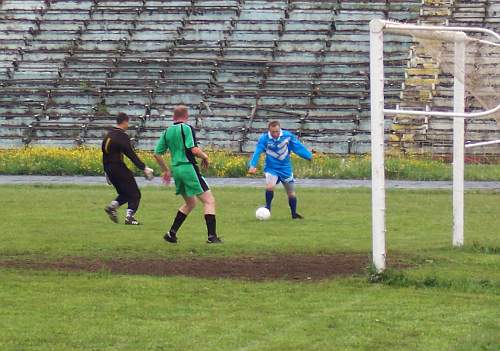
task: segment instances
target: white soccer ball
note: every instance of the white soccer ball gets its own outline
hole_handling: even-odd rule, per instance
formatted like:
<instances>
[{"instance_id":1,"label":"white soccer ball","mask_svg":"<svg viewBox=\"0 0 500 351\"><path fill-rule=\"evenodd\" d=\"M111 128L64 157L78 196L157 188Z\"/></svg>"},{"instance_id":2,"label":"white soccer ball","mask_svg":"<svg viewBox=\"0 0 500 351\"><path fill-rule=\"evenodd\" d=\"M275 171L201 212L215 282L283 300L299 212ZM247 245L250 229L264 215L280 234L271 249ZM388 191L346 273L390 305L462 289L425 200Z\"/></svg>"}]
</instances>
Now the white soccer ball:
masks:
<instances>
[{"instance_id":1,"label":"white soccer ball","mask_svg":"<svg viewBox=\"0 0 500 351\"><path fill-rule=\"evenodd\" d=\"M261 221L270 219L271 216L271 212L265 207L261 207L256 210L256 218Z\"/></svg>"}]
</instances>

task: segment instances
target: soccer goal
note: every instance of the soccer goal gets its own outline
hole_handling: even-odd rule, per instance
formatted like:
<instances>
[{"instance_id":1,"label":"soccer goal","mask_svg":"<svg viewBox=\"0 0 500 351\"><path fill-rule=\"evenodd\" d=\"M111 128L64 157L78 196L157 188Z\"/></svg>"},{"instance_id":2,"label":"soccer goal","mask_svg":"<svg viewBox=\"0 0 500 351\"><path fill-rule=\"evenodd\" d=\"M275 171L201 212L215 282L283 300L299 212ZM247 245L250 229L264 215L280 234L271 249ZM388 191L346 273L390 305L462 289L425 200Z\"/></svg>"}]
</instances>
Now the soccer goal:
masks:
<instances>
[{"instance_id":1,"label":"soccer goal","mask_svg":"<svg viewBox=\"0 0 500 351\"><path fill-rule=\"evenodd\" d=\"M383 271L386 266L386 192L384 162L385 154L385 116L401 115L430 118L437 117L453 118L453 224L452 243L456 248L464 245L464 184L465 120L494 115L500 123L500 96L494 83L499 80L500 36L491 30L480 28L413 25L375 19L370 24L371 147L372 158L372 246L373 264L378 271ZM439 70L453 77L453 110L445 111L422 111L397 108L393 109L386 109L384 98L384 33L388 33L411 37L412 42L418 43L434 59L439 63ZM465 111L466 94L479 102L480 108L467 113ZM499 144L500 140L490 140L468 145L466 147L476 147Z\"/></svg>"}]
</instances>

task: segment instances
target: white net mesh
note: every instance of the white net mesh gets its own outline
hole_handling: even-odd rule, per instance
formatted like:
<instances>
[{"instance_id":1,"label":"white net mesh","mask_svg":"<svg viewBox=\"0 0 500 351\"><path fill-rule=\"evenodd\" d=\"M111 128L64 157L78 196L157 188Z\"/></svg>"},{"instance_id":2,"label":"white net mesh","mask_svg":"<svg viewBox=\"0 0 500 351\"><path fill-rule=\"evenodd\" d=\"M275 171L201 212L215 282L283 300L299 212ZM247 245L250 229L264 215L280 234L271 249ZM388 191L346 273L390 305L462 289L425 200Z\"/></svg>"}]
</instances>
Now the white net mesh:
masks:
<instances>
[{"instance_id":1,"label":"white net mesh","mask_svg":"<svg viewBox=\"0 0 500 351\"><path fill-rule=\"evenodd\" d=\"M465 84L467 103L466 107L470 111L482 109L488 110L496 107L500 101L500 45L492 41L466 36L461 33L456 32L430 31L412 31L411 33L414 40L423 50L426 54L433 58L440 70L442 78L447 76L457 78ZM455 56L455 39L463 39L465 46L465 55ZM464 64L465 70L462 72L456 70L457 68L455 64L460 59L465 60ZM500 112L487 118L494 118L500 126Z\"/></svg>"}]
</instances>

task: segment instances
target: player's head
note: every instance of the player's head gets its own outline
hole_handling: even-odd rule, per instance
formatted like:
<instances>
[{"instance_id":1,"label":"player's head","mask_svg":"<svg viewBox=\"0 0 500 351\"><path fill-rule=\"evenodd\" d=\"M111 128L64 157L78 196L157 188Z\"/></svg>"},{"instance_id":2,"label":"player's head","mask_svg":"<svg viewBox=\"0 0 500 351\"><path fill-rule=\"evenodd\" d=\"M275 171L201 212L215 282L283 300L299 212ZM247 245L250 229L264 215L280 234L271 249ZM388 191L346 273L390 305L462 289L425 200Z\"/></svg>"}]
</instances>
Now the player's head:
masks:
<instances>
[{"instance_id":1,"label":"player's head","mask_svg":"<svg viewBox=\"0 0 500 351\"><path fill-rule=\"evenodd\" d=\"M279 122L277 121L271 121L268 125L268 130L272 138L276 139L280 137L281 131L281 127Z\"/></svg>"},{"instance_id":2,"label":"player's head","mask_svg":"<svg viewBox=\"0 0 500 351\"><path fill-rule=\"evenodd\" d=\"M121 112L117 114L116 120L117 126L124 130L128 129L129 123L129 116L125 113Z\"/></svg>"},{"instance_id":3,"label":"player's head","mask_svg":"<svg viewBox=\"0 0 500 351\"><path fill-rule=\"evenodd\" d=\"M185 122L188 120L189 112L188 114L188 109L186 106L182 105L179 105L175 107L173 113L173 118L174 122Z\"/></svg>"}]
</instances>

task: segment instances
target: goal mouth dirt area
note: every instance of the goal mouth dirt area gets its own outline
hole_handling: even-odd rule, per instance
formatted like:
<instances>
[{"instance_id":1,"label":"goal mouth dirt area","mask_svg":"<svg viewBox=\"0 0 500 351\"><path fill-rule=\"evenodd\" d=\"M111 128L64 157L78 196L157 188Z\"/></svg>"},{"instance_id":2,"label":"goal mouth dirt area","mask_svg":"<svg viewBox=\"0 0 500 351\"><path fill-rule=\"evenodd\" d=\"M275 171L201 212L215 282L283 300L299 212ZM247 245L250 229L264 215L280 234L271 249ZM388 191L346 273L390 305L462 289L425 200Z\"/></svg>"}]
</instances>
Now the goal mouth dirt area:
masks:
<instances>
[{"instance_id":1,"label":"goal mouth dirt area","mask_svg":"<svg viewBox=\"0 0 500 351\"><path fill-rule=\"evenodd\" d=\"M58 260L48 261L30 259L20 260L8 260L0 261L0 267L20 269L49 270L77 272L107 272L116 274L160 276L181 276L203 278L221 278L256 281L282 280L299 281L322 280L364 274L370 263L370 258L368 254L336 254L334 255L289 255L262 257L234 257L179 259L126 259L122 258L110 260L70 257Z\"/></svg>"}]
</instances>

